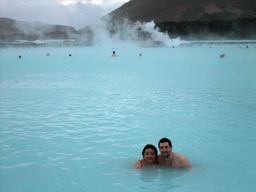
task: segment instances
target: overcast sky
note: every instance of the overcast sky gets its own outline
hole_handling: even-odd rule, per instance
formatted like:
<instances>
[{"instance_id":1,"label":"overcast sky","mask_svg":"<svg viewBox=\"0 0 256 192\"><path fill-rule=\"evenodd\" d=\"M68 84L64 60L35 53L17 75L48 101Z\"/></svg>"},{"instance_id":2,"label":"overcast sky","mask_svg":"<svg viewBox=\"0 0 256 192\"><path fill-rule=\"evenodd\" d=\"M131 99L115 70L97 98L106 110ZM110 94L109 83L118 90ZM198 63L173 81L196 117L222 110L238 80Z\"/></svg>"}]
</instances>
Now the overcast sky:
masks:
<instances>
[{"instance_id":1,"label":"overcast sky","mask_svg":"<svg viewBox=\"0 0 256 192\"><path fill-rule=\"evenodd\" d=\"M74 26L77 30L89 24L97 22L101 17L123 5L130 0L0 0L0 17L5 17L10 18L21 21L36 22L42 22L50 24L56 24Z\"/></svg>"}]
</instances>

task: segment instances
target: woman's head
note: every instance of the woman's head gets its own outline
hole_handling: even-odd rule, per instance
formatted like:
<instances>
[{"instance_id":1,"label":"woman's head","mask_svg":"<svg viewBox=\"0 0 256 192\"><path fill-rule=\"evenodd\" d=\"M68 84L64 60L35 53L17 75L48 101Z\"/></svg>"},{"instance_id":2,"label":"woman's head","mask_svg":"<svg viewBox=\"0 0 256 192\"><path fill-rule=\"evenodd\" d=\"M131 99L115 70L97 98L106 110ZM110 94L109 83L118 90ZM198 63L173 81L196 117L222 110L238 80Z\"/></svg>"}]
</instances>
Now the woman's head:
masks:
<instances>
[{"instance_id":1,"label":"woman's head","mask_svg":"<svg viewBox=\"0 0 256 192\"><path fill-rule=\"evenodd\" d=\"M145 160L151 159L153 156L153 160L155 160L157 156L157 149L154 145L150 144L148 144L143 148L142 155Z\"/></svg>"}]
</instances>

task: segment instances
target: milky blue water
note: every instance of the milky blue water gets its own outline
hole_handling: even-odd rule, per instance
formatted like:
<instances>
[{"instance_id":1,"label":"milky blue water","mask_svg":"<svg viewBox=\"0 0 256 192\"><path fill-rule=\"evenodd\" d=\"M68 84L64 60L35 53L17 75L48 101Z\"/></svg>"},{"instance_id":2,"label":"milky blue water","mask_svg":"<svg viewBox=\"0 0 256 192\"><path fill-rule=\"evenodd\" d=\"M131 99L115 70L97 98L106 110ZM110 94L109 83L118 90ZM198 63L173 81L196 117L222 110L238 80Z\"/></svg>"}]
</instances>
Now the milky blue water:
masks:
<instances>
[{"instance_id":1,"label":"milky blue water","mask_svg":"<svg viewBox=\"0 0 256 192\"><path fill-rule=\"evenodd\" d=\"M256 140L256 49L251 44L247 50L245 45L223 45L209 45L173 48L165 47L132 47L123 45L114 47L80 47L8 48L0 50L1 78L0 82L1 94L1 134L0 143L1 147L0 166L1 192L20 191L32 192L107 191L254 191L256 187ZM161 137L167 137L173 142L173 151L184 154L194 167L190 170L167 168L136 170L132 166L138 159L142 159L141 152L144 146L149 143L156 145ZM114 49L118 57L110 57ZM226 58L219 58L225 52Z\"/></svg>"}]
</instances>

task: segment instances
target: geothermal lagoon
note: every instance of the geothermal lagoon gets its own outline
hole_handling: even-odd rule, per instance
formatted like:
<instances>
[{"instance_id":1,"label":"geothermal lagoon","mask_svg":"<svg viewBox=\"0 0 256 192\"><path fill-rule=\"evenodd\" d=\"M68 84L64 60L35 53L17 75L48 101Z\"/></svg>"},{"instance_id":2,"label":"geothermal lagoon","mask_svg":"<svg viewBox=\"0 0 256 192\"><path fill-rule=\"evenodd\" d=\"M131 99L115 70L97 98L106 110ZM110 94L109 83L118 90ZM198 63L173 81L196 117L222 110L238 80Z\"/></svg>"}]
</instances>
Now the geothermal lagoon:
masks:
<instances>
[{"instance_id":1,"label":"geothermal lagoon","mask_svg":"<svg viewBox=\"0 0 256 192\"><path fill-rule=\"evenodd\" d=\"M58 192L83 191L253 191L256 187L255 149L256 89L256 50L254 42L216 43L188 43L177 40L175 45L163 46L143 46L125 42L107 42L91 46L45 46L0 48L0 57L1 76L0 83L1 96L0 100L1 110L1 135L0 176L2 192L17 191L33 192L38 191ZM161 168L136 170L132 166L137 160L142 159L141 153L144 146L149 143L156 145L163 136L169 138L173 144L173 152L184 154L192 164L192 169ZM117 57L110 57L115 50ZM225 58L220 58L220 54L225 54Z\"/></svg>"}]
</instances>

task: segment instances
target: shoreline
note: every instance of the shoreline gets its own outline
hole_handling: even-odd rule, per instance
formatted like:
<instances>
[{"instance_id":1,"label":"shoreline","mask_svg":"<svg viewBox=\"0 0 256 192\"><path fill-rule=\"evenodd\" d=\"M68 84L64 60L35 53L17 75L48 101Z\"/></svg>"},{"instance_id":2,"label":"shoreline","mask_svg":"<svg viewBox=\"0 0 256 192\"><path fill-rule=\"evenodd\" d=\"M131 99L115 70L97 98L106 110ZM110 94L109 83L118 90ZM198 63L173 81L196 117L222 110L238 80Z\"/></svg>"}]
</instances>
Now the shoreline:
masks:
<instances>
[{"instance_id":1,"label":"shoreline","mask_svg":"<svg viewBox=\"0 0 256 192\"><path fill-rule=\"evenodd\" d=\"M90 42L79 42L71 40L56 40L51 40L42 41L38 40L34 41L21 40L10 43L6 43L0 42L0 48L22 48L26 47L27 48L46 47L71 47L75 46L82 47L87 47L94 46L94 44ZM194 40L190 41L179 39L184 42L186 43L181 43L180 47L195 45L213 44L217 45L232 44L256 44L256 40ZM160 45L160 44L156 47L162 46ZM151 47L155 47L156 46L153 46ZM165 45L161 45L163 46L165 46Z\"/></svg>"}]
</instances>

